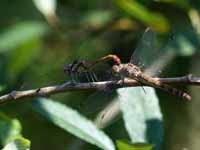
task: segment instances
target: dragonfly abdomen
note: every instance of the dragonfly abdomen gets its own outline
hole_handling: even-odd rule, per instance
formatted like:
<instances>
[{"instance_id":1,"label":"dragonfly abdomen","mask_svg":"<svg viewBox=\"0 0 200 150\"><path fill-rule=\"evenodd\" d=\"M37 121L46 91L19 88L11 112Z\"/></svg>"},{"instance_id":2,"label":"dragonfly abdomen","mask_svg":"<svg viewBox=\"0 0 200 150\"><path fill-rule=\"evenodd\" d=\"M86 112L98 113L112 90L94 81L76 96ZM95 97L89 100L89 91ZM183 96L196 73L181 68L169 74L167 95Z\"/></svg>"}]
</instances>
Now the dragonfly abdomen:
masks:
<instances>
[{"instance_id":1,"label":"dragonfly abdomen","mask_svg":"<svg viewBox=\"0 0 200 150\"><path fill-rule=\"evenodd\" d=\"M191 96L184 92L171 86L167 84L165 84L158 80L156 80L151 77L146 75L142 72L139 75L138 73L137 79L141 82L150 86L161 89L169 93L171 93L171 94L187 100L191 100Z\"/></svg>"},{"instance_id":2,"label":"dragonfly abdomen","mask_svg":"<svg viewBox=\"0 0 200 150\"><path fill-rule=\"evenodd\" d=\"M161 84L161 89L168 91L169 93L173 93L172 94L187 100L191 100L191 96L184 92L180 90L170 86L166 84Z\"/></svg>"}]
</instances>

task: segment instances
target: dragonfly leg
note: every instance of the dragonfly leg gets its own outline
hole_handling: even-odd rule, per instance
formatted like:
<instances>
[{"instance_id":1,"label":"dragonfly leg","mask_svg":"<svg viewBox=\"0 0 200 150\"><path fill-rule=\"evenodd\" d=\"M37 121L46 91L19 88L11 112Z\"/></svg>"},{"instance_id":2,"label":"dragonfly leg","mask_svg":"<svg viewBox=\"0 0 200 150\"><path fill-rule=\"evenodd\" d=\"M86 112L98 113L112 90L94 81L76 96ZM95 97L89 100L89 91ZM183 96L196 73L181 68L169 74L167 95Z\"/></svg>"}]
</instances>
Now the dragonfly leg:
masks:
<instances>
[{"instance_id":1,"label":"dragonfly leg","mask_svg":"<svg viewBox=\"0 0 200 150\"><path fill-rule=\"evenodd\" d=\"M94 65L103 61L106 61L110 59L114 61L117 64L121 64L121 60L115 55L110 55L112 54L105 56L101 58L96 61L92 62L82 60L82 61L75 60L77 61L75 61L71 64L65 65L64 68L64 72L68 74L69 74L69 75L72 80L72 82L76 82L76 81L78 78L78 74L80 74L80 73L85 71L86 77L88 81L92 80L92 82L98 81L97 77L96 76L93 72L88 72L88 70L92 68Z\"/></svg>"},{"instance_id":2,"label":"dragonfly leg","mask_svg":"<svg viewBox=\"0 0 200 150\"><path fill-rule=\"evenodd\" d=\"M143 90L145 94L147 94L144 87L142 86L141 87ZM135 78L136 81L142 85L142 83L140 80L136 80Z\"/></svg>"},{"instance_id":3,"label":"dragonfly leg","mask_svg":"<svg viewBox=\"0 0 200 150\"><path fill-rule=\"evenodd\" d=\"M90 76L87 70L85 73L86 75L86 79L87 77L88 82L90 82Z\"/></svg>"},{"instance_id":4,"label":"dragonfly leg","mask_svg":"<svg viewBox=\"0 0 200 150\"><path fill-rule=\"evenodd\" d=\"M144 87L142 86L141 86L145 94L147 94Z\"/></svg>"},{"instance_id":5,"label":"dragonfly leg","mask_svg":"<svg viewBox=\"0 0 200 150\"><path fill-rule=\"evenodd\" d=\"M78 65L77 63L76 69L75 67L74 71L82 73L80 72L84 72L86 75L87 80L90 82L90 81L95 82L96 79L97 81L97 78L95 74L93 73L95 72L89 71L93 64L94 63L89 62L91 63L84 61L80 61ZM83 71L77 71L81 69L82 67Z\"/></svg>"},{"instance_id":6,"label":"dragonfly leg","mask_svg":"<svg viewBox=\"0 0 200 150\"><path fill-rule=\"evenodd\" d=\"M98 82L99 81L95 73L93 72L91 72L94 79L94 81Z\"/></svg>"},{"instance_id":7,"label":"dragonfly leg","mask_svg":"<svg viewBox=\"0 0 200 150\"><path fill-rule=\"evenodd\" d=\"M72 82L76 82L78 81L78 77L81 72L82 71L80 71L82 67L85 71L86 70L90 67L88 67L89 65L87 64L90 64L85 61L76 61L78 60L75 61L71 64L65 65L64 68L64 72L67 73L72 81Z\"/></svg>"},{"instance_id":8,"label":"dragonfly leg","mask_svg":"<svg viewBox=\"0 0 200 150\"><path fill-rule=\"evenodd\" d=\"M88 71L88 76L90 77L91 81L91 82L95 82L94 77L93 79L92 71Z\"/></svg>"},{"instance_id":9,"label":"dragonfly leg","mask_svg":"<svg viewBox=\"0 0 200 150\"><path fill-rule=\"evenodd\" d=\"M79 83L79 72L74 72L74 77L77 83L78 81Z\"/></svg>"},{"instance_id":10,"label":"dragonfly leg","mask_svg":"<svg viewBox=\"0 0 200 150\"><path fill-rule=\"evenodd\" d=\"M72 83L76 83L76 79L75 78L74 73L71 72L69 75L69 77L72 82Z\"/></svg>"}]
</instances>

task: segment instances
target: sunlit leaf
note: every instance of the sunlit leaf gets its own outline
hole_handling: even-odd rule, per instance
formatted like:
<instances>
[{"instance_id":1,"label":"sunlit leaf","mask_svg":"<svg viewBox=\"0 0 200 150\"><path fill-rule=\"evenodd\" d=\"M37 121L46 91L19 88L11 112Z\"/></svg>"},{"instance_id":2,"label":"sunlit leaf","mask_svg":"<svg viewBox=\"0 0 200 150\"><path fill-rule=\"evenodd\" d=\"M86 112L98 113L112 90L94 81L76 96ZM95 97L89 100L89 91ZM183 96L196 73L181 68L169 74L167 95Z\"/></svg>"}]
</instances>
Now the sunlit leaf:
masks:
<instances>
[{"instance_id":1,"label":"sunlit leaf","mask_svg":"<svg viewBox=\"0 0 200 150\"><path fill-rule=\"evenodd\" d=\"M55 23L58 23L58 19L56 15L56 10L57 0L33 0L34 3L37 9L46 17L50 24L55 25Z\"/></svg>"},{"instance_id":2,"label":"sunlit leaf","mask_svg":"<svg viewBox=\"0 0 200 150\"><path fill-rule=\"evenodd\" d=\"M33 1L35 5L42 14L45 15L55 14L56 6L56 2L58 1L54 0L47 0L49 1L45 0L33 0Z\"/></svg>"},{"instance_id":3,"label":"sunlit leaf","mask_svg":"<svg viewBox=\"0 0 200 150\"><path fill-rule=\"evenodd\" d=\"M137 19L143 22L148 26L152 27L155 30L161 32L165 32L169 31L170 27L168 20L163 16L161 14L149 11L149 10L137 2L138 1L132 0L115 0L115 1L119 8L120 8L127 13Z\"/></svg>"},{"instance_id":4,"label":"sunlit leaf","mask_svg":"<svg viewBox=\"0 0 200 150\"><path fill-rule=\"evenodd\" d=\"M2 145L4 145L9 142L18 137L21 137L21 131L22 129L20 123L17 119L12 119L8 117L4 114L0 112L0 138Z\"/></svg>"},{"instance_id":5,"label":"sunlit leaf","mask_svg":"<svg viewBox=\"0 0 200 150\"><path fill-rule=\"evenodd\" d=\"M143 91L141 87L134 87L132 88L119 89L118 91L119 97L121 110L122 110L124 122L125 122L125 126L127 130L132 142L135 143L148 143L155 144L156 148L159 149L163 137L162 120L162 113L161 115L158 99L153 88L148 87L144 87L145 92Z\"/></svg>"},{"instance_id":6,"label":"sunlit leaf","mask_svg":"<svg viewBox=\"0 0 200 150\"><path fill-rule=\"evenodd\" d=\"M113 144L111 140L105 133L98 129L97 128L93 123L84 117L82 116L76 111L62 104L47 99L41 98L39 98L39 99L33 102L33 105L36 111L37 111L43 115L50 121L54 123L56 125L60 127L83 140L95 145L103 149L109 150L113 150L115 149Z\"/></svg>"},{"instance_id":7,"label":"sunlit leaf","mask_svg":"<svg viewBox=\"0 0 200 150\"><path fill-rule=\"evenodd\" d=\"M153 148L154 146L150 144L142 143L130 144L126 142L121 140L117 140L117 146L119 150L153 150Z\"/></svg>"},{"instance_id":8,"label":"sunlit leaf","mask_svg":"<svg viewBox=\"0 0 200 150\"><path fill-rule=\"evenodd\" d=\"M30 141L26 139L21 137L22 138L18 138L8 143L2 150L30 150L30 145L31 145Z\"/></svg>"},{"instance_id":9,"label":"sunlit leaf","mask_svg":"<svg viewBox=\"0 0 200 150\"><path fill-rule=\"evenodd\" d=\"M0 35L0 53L5 52L8 50L13 50L18 47L30 40L39 37L44 34L46 30L46 26L44 24L37 22L22 22L24 23L19 23L12 26L8 28L1 34Z\"/></svg>"}]
</instances>

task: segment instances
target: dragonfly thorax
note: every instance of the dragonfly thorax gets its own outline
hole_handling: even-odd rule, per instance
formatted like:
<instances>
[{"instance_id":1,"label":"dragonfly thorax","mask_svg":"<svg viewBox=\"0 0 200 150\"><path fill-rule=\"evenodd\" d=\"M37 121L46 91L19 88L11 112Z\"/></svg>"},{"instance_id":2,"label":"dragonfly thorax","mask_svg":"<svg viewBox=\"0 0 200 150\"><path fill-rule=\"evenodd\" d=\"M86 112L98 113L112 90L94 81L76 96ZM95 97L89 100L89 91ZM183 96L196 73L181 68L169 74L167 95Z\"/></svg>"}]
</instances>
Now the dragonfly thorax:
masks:
<instances>
[{"instance_id":1,"label":"dragonfly thorax","mask_svg":"<svg viewBox=\"0 0 200 150\"><path fill-rule=\"evenodd\" d=\"M140 68L133 64L129 63L125 64L115 65L112 67L112 71L114 75L124 77L128 77L133 76L137 77L140 72L141 74L141 72Z\"/></svg>"}]
</instances>

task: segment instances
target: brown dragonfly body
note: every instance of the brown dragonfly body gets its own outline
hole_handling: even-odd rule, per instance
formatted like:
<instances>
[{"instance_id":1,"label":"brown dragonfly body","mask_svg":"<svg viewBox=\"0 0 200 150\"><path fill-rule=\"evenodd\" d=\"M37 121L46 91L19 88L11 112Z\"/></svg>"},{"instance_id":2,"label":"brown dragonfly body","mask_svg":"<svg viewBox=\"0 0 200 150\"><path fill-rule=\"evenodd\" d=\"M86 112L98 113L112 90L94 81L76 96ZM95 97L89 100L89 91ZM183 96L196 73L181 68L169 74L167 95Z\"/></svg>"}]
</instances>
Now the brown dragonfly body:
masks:
<instances>
[{"instance_id":1,"label":"brown dragonfly body","mask_svg":"<svg viewBox=\"0 0 200 150\"><path fill-rule=\"evenodd\" d=\"M155 50L153 42L154 44L155 35L153 31L149 28L147 28L143 35L141 42L135 50L131 58L130 62L132 62L133 63L122 64L120 59L115 55L108 55L97 60L92 62L86 61L75 61L74 63L67 65L64 67L64 71L68 73L68 74L72 74L77 72L81 72L79 68L83 68L83 70L87 70L92 67L96 64L107 60L112 60L117 64L112 67L112 71L115 75L123 77L127 77L135 80L142 84L157 88L158 88L171 94L187 100L191 100L191 96L190 96L186 93L167 84L162 83L162 82L151 77L142 72L136 63L132 61L137 59L133 58L135 57L135 52L140 52L146 55L147 55L147 50Z\"/></svg>"},{"instance_id":2,"label":"brown dragonfly body","mask_svg":"<svg viewBox=\"0 0 200 150\"><path fill-rule=\"evenodd\" d=\"M96 61L92 62L86 61L76 61L75 63L71 64L65 65L64 70L66 73L67 71L69 75L70 74L74 72L79 72L79 68L81 67L87 70L88 69L98 63L108 60L112 60L117 64L112 67L112 71L113 75L119 76L123 78L127 77L135 80L142 84L150 86L156 88L160 89L167 92L171 94L179 97L186 100L191 100L191 96L186 93L167 84L165 84L160 81L155 79L150 76L147 75L140 70L140 68L133 64L132 63L122 64L120 59L115 55L108 55L106 56L101 58Z\"/></svg>"},{"instance_id":3,"label":"brown dragonfly body","mask_svg":"<svg viewBox=\"0 0 200 150\"><path fill-rule=\"evenodd\" d=\"M191 96L190 96L186 93L167 84L162 83L162 82L151 77L143 73L140 69L140 68L135 65L131 63L126 63L128 64L124 64L114 65L112 68L112 72L116 75L123 77L127 77L135 80L145 85L147 85L153 87L158 88L171 94L187 100L191 100Z\"/></svg>"}]
</instances>

